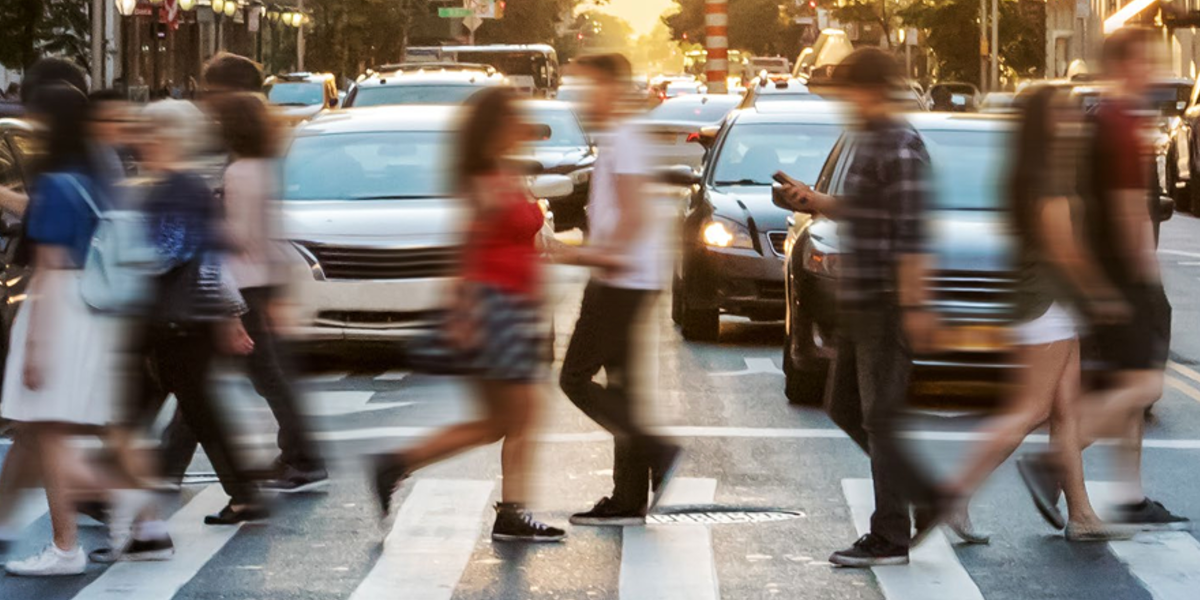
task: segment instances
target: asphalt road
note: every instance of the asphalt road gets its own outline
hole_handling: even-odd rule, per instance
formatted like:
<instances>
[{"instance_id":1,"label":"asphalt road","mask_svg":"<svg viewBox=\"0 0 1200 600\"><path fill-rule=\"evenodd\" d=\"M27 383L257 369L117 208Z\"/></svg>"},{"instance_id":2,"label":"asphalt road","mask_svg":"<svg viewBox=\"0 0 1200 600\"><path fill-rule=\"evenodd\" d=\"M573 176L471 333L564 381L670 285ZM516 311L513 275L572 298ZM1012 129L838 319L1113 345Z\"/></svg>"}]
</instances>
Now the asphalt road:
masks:
<instances>
[{"instance_id":1,"label":"asphalt road","mask_svg":"<svg viewBox=\"0 0 1200 600\"><path fill-rule=\"evenodd\" d=\"M180 495L171 525L179 553L172 562L91 566L84 577L31 581L0 576L2 600L130 599L515 600L711 600L790 599L987 600L1195 600L1200 594L1200 543L1189 533L1143 535L1131 543L1069 544L1039 519L1010 462L1004 465L972 504L976 523L995 535L990 546L963 547L936 536L914 553L914 565L865 571L831 569L825 557L856 539L870 504L867 461L820 411L787 406L779 366L781 326L727 321L719 344L686 344L669 324L664 298L643 329L643 363L654 367L644 386L653 403L646 416L684 443L687 453L670 505L707 505L713 514L623 530L573 528L564 544L531 546L492 544L487 535L499 489L498 447L481 448L420 472L402 491L397 521L380 526L359 456L404 444L428 429L463 419L475 410L464 388L455 380L407 374L389 355L372 352L320 357L305 380L314 425L334 466L330 493L281 499L269 524L222 529L199 526L200 515L218 509L226 500L205 474L211 470L201 455L191 469L199 478ZM1182 215L1163 227L1161 260L1174 310L1173 360L1167 393L1153 413L1145 461L1147 485L1153 496L1183 515L1200 520L1200 335L1200 221ZM611 442L547 382L534 506L539 516L557 525L610 490ZM944 473L964 459L987 403L979 398L964 398L952 405L913 414L918 449ZM245 437L266 457L272 436L264 406L237 377L220 382ZM556 295L559 355L576 312L583 274L567 270ZM49 536L49 522L33 492L28 503L26 539L12 554L34 552ZM1086 455L1098 498L1108 475L1108 455L1102 447ZM83 528L85 548L101 544L102 528ZM1043 438L1032 437L1027 447L1042 448Z\"/></svg>"}]
</instances>

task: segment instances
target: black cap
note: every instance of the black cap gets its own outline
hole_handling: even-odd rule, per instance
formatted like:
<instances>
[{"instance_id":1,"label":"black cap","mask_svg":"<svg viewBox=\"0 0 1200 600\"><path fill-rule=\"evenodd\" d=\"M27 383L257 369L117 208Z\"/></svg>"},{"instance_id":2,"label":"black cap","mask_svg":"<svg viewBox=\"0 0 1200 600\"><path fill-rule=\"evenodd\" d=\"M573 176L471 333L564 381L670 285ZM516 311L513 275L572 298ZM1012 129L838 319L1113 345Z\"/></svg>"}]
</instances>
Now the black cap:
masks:
<instances>
[{"instance_id":1,"label":"black cap","mask_svg":"<svg viewBox=\"0 0 1200 600\"><path fill-rule=\"evenodd\" d=\"M838 87L886 89L899 87L901 76L899 64L891 55L878 48L869 47L855 50L838 64L832 75L832 83Z\"/></svg>"}]
</instances>

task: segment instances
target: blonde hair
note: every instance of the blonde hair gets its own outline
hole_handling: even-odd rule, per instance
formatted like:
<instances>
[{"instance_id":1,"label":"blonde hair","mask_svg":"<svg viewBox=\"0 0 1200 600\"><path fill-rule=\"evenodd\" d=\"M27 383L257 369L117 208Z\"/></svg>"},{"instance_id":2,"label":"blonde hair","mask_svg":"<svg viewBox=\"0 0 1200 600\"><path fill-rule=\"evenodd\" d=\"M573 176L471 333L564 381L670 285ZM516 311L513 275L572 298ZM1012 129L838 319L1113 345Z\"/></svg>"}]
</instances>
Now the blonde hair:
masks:
<instances>
[{"instance_id":1,"label":"blonde hair","mask_svg":"<svg viewBox=\"0 0 1200 600\"><path fill-rule=\"evenodd\" d=\"M211 146L212 138L212 124L208 117L194 103L184 100L166 99L149 104L143 109L141 114L156 136L168 136L171 144L179 149L184 160L192 159Z\"/></svg>"}]
</instances>

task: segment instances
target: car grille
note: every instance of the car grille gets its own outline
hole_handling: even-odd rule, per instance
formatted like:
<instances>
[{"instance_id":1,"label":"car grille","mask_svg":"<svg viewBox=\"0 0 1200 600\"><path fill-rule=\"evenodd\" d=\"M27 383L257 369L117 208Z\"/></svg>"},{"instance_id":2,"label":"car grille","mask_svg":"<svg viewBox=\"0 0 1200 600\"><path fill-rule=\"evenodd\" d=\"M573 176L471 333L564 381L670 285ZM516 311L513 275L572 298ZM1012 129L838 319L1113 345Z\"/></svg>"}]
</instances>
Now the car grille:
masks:
<instances>
[{"instance_id":1,"label":"car grille","mask_svg":"<svg viewBox=\"0 0 1200 600\"><path fill-rule=\"evenodd\" d=\"M787 238L787 232L777 231L767 232L767 235L771 246L776 255L781 256L785 256L785 246Z\"/></svg>"},{"instance_id":2,"label":"car grille","mask_svg":"<svg viewBox=\"0 0 1200 600\"><path fill-rule=\"evenodd\" d=\"M979 273L967 271L941 271L933 278L931 291L936 308L947 321L963 323L991 323L1002 324L1011 320L1015 299L1015 277L1009 273Z\"/></svg>"},{"instance_id":3,"label":"car grille","mask_svg":"<svg viewBox=\"0 0 1200 600\"><path fill-rule=\"evenodd\" d=\"M367 247L337 246L307 243L300 243L310 254L310 260L315 260L327 280L391 280L444 277L454 273L458 263L460 250L454 247L378 248Z\"/></svg>"},{"instance_id":4,"label":"car grille","mask_svg":"<svg viewBox=\"0 0 1200 600\"><path fill-rule=\"evenodd\" d=\"M319 326L336 327L378 328L383 329L399 327L415 327L434 323L442 313L438 311L419 311L397 312L369 311L319 311L315 322Z\"/></svg>"},{"instance_id":5,"label":"car grille","mask_svg":"<svg viewBox=\"0 0 1200 600\"><path fill-rule=\"evenodd\" d=\"M758 295L761 300L778 300L782 301L785 297L784 281L758 281Z\"/></svg>"}]
</instances>

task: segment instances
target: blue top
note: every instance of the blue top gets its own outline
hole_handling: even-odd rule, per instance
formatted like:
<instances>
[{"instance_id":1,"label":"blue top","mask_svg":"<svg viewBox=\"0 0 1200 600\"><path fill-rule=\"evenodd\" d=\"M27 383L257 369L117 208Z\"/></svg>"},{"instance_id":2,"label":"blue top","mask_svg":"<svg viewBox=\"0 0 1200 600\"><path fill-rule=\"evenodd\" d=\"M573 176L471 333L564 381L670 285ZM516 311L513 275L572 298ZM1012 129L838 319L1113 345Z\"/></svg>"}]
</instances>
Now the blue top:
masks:
<instances>
[{"instance_id":1,"label":"blue top","mask_svg":"<svg viewBox=\"0 0 1200 600\"><path fill-rule=\"evenodd\" d=\"M67 172L46 173L38 177L34 184L27 215L27 236L38 244L67 247L72 264L77 268L83 267L99 219L67 177L74 177L91 196L94 203L102 210L108 205L101 196L100 189L90 176L75 171Z\"/></svg>"}]
</instances>

